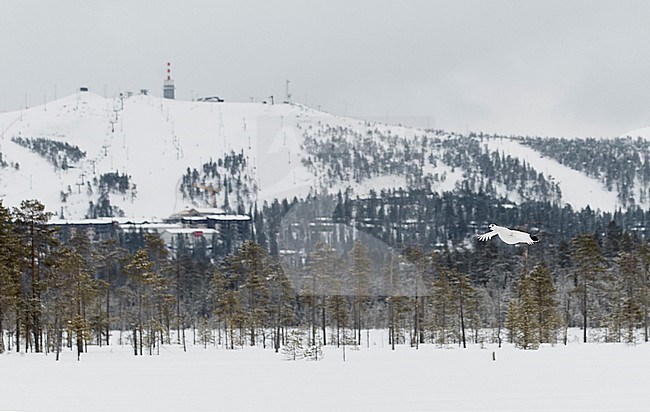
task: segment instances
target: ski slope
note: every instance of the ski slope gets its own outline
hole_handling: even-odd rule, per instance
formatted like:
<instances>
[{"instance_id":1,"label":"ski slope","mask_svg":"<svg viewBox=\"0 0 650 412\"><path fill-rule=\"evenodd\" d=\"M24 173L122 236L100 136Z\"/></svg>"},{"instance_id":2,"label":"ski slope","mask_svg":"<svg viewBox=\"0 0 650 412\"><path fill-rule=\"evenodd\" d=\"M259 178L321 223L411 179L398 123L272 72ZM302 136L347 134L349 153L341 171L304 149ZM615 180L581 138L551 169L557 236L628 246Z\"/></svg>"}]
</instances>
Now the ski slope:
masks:
<instances>
[{"instance_id":1,"label":"ski slope","mask_svg":"<svg viewBox=\"0 0 650 412\"><path fill-rule=\"evenodd\" d=\"M105 172L117 172L129 175L136 186L137 196L111 195L111 203L125 210L129 216L160 219L191 205L179 198L178 183L188 167L200 169L202 164L231 152L244 153L251 169L249 173L257 178L262 190L257 194L263 199L288 193L307 194L311 182L306 179L306 171L300 167L287 167L290 150L286 145L267 150L281 132L299 119L305 108L288 105L268 105L260 103L231 103L225 104L168 100L146 95L132 96L127 98L107 99L92 93L84 92L19 113L2 114L3 131L0 149L6 161L20 163L20 169L6 168L0 172L0 194L5 204L14 205L27 198L40 198L49 210L62 211L66 217L79 218L84 216L92 196L87 190L87 181ZM53 165L33 152L12 142L11 136L40 137L66 142L86 152L86 158L67 170L55 170ZM64 204L59 197L70 187L72 192Z\"/></svg>"},{"instance_id":2,"label":"ski slope","mask_svg":"<svg viewBox=\"0 0 650 412\"><path fill-rule=\"evenodd\" d=\"M598 210L609 212L615 211L618 205L617 192L607 190L601 182L566 166L552 159L543 156L538 152L513 140L505 139L490 139L487 144L490 150L502 153L506 156L510 156L524 161L538 171L544 174L545 178L555 181L560 187L563 201L576 209L581 209L588 206L593 210Z\"/></svg>"},{"instance_id":3,"label":"ski slope","mask_svg":"<svg viewBox=\"0 0 650 412\"><path fill-rule=\"evenodd\" d=\"M305 131L315 130L324 125L340 126L363 134L371 128L409 139L424 135L423 131L406 127L377 124L332 115L296 104L222 103L171 100L149 95L129 95L108 98L89 92L79 92L58 100L24 110L0 114L0 152L9 166L0 169L0 198L5 206L18 206L23 199L38 199L45 204L47 210L67 219L79 219L87 216L90 202L98 203L99 194L93 182L103 174L111 172L128 176L133 189L123 193L110 193L110 203L122 210L127 217L158 221L186 208L199 206L182 197L179 186L187 168L201 170L203 164L221 158L227 153L244 154L247 166L245 176L254 188L250 203L305 196L323 191L320 181L301 163L305 155L301 145ZM616 192L607 192L601 183L508 139L493 138L488 141L489 148L523 160L561 185L563 200L578 210L589 205L593 210L614 211L617 207ZM87 155L66 170L58 169L49 161L11 140L15 138L44 138L76 146ZM356 195L365 196L371 191L406 187L405 177L386 174L359 183L343 182L327 189L331 193L351 187ZM447 176L431 189L440 192L453 190L463 178L463 170L450 168L439 158L436 166L425 165L424 174ZM513 188L499 187L499 193L516 202L521 200Z\"/></svg>"}]
</instances>

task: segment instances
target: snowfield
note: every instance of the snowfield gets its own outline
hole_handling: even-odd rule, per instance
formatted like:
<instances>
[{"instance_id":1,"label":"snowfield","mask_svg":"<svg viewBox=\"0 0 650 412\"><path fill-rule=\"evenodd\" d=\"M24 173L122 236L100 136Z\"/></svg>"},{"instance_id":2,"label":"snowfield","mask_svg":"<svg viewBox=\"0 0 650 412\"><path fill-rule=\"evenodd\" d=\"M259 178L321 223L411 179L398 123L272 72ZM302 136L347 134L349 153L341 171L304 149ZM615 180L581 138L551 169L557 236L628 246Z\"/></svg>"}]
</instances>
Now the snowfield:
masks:
<instances>
[{"instance_id":1,"label":"snowfield","mask_svg":"<svg viewBox=\"0 0 650 412\"><path fill-rule=\"evenodd\" d=\"M321 361L289 361L271 349L252 347L229 350L215 347L189 346L187 354L177 345L163 346L159 355L135 357L130 346L90 347L79 363L74 353L67 351L57 363L53 355L6 353L0 356L0 410L41 411L331 411L648 411L650 398L647 391L650 380L650 344L582 344L575 340L568 345L544 346L534 351L519 350L507 344L500 348L495 345L442 348L428 344L416 349L401 344L393 352L387 342L387 331L372 331L370 346L358 349L346 348L344 361L342 348L326 347Z\"/></svg>"}]
</instances>

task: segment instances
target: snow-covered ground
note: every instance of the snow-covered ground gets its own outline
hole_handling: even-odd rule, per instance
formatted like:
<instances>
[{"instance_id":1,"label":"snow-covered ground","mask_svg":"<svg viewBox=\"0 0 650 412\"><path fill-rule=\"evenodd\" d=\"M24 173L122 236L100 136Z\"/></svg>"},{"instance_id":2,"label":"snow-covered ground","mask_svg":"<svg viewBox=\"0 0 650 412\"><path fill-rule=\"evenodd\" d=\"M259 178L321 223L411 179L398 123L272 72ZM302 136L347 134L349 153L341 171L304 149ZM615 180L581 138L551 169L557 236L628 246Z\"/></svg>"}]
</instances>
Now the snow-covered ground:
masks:
<instances>
[{"instance_id":1,"label":"snow-covered ground","mask_svg":"<svg viewBox=\"0 0 650 412\"><path fill-rule=\"evenodd\" d=\"M298 411L647 411L650 398L647 389L650 384L650 344L582 344L575 341L568 345L546 346L534 351L519 350L507 344L500 348L495 345L441 348L433 345L421 345L418 350L402 345L392 352L386 341L388 333L376 330L371 337L370 346L354 350L347 346L344 362L342 348L326 347L324 360L316 361L290 361L268 349L248 347L234 350L190 345L186 354L180 346L163 346L159 355L135 357L130 346L91 347L78 363L73 352L65 352L57 363L52 355L6 353L0 356L0 410L45 411Z\"/></svg>"}]
</instances>

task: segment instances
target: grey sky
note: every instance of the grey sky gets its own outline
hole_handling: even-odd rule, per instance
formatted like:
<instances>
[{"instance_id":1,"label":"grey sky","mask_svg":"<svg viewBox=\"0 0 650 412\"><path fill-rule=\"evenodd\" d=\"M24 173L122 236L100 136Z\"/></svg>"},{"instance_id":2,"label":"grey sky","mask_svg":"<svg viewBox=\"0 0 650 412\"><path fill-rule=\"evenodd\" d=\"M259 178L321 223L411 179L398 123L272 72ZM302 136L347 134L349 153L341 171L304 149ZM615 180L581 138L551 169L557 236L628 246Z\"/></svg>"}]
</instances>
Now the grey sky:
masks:
<instances>
[{"instance_id":1,"label":"grey sky","mask_svg":"<svg viewBox=\"0 0 650 412\"><path fill-rule=\"evenodd\" d=\"M16 110L55 98L74 93L81 84L100 94L145 88L160 96L166 61L171 61L179 99L218 94L230 101L250 101L250 97L284 96L285 79L290 79L294 100L340 115L404 121L448 130L567 136L612 136L650 125L650 2L644 1L293 1L138 1L124 0L102 1L74 0L48 1L0 0L0 111Z\"/></svg>"}]
</instances>

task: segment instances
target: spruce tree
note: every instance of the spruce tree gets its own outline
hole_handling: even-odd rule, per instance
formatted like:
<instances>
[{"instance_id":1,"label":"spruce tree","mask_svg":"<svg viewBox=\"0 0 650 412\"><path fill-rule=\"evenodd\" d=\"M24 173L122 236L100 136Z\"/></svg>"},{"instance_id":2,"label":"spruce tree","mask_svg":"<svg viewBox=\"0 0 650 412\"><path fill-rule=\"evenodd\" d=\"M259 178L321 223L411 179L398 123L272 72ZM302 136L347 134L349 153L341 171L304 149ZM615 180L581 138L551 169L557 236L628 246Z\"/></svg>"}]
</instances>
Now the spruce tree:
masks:
<instances>
[{"instance_id":1,"label":"spruce tree","mask_svg":"<svg viewBox=\"0 0 650 412\"><path fill-rule=\"evenodd\" d=\"M555 298L556 290L553 283L550 271L542 265L536 265L530 273L522 275L517 288L517 297L511 300L506 318L506 326L509 330L512 341L519 347L526 349L537 349L541 343L555 343L560 325L560 319L557 309L557 302Z\"/></svg>"},{"instance_id":2,"label":"spruce tree","mask_svg":"<svg viewBox=\"0 0 650 412\"><path fill-rule=\"evenodd\" d=\"M506 327L509 331L512 342L518 347L525 349L536 349L539 345L538 333L540 328L540 324L535 301L535 296L530 276L524 275L519 282L517 294L517 298L511 299L506 316Z\"/></svg>"},{"instance_id":3,"label":"spruce tree","mask_svg":"<svg viewBox=\"0 0 650 412\"><path fill-rule=\"evenodd\" d=\"M303 344L305 333L303 330L298 329L294 329L289 332L287 338L286 344L282 349L283 354L287 360L293 360L293 361L304 358L305 352Z\"/></svg>"}]
</instances>

